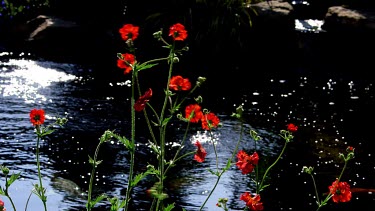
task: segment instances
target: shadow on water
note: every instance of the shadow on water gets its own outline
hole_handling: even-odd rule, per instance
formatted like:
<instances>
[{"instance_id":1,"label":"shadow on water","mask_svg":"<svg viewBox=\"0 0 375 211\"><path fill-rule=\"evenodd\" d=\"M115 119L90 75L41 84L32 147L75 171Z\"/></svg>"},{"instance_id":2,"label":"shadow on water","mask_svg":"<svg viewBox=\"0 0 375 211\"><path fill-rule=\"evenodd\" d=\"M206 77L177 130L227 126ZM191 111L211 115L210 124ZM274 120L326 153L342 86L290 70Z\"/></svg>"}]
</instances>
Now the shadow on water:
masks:
<instances>
[{"instance_id":1,"label":"shadow on water","mask_svg":"<svg viewBox=\"0 0 375 211\"><path fill-rule=\"evenodd\" d=\"M346 64L335 67L334 62L327 62L326 53L318 51L325 56L315 58L315 62L298 57L284 65L258 62L250 64L245 62L240 65L222 64L203 66L186 65L190 68L203 68L208 83L197 92L204 97L204 106L218 114L224 127L214 133L221 167L230 156L239 137L239 122L229 117L238 105L244 105L246 119L245 130L255 129L262 138L257 150L264 165L269 164L277 157L284 143L277 134L288 123L292 122L300 126L294 142L289 144L285 155L271 172L270 186L261 197L267 210L315 210L314 193L310 178L301 172L303 166L315 166L319 190L324 194L337 176L343 164L337 156L350 145L356 148L356 159L349 164L343 178L353 186L353 201L343 204L329 204L325 210L353 210L361 205L372 205L375 199L370 189L375 188L373 151L371 147L372 125L364 123L374 120L374 94L373 80L355 71L348 72L352 66L344 68ZM92 156L100 136L108 129L114 129L120 134L129 137L129 117L130 89L126 77L111 77L101 78L94 66L53 62L40 59L26 53L16 55L3 52L0 58L0 126L0 158L2 164L10 167L13 172L21 172L22 179L14 184L11 193L15 198L16 205L22 208L37 178L35 162L35 137L28 116L30 110L35 107L44 109L48 115L47 122L52 122L57 116L67 116L69 120L66 126L46 138L41 145L42 172L47 190L49 210L85 210L85 200L91 169L87 155ZM194 163L191 158L183 159L168 179L167 184L171 201L176 201L179 209L198 210L214 184L215 178L206 170L215 168L214 153L208 135L196 127L190 132L184 150L189 151L195 150L193 143L200 139L208 153L205 163ZM98 160L103 160L96 173L94 195L105 192L113 196L125 196L128 167L128 154L121 145L115 142L108 142L101 149ZM208 202L206 210L219 210L215 205L219 197L228 197L230 210L243 210L244 204L238 198L245 191L254 191L252 176L244 176L233 166L223 177L216 191ZM146 192L153 184L153 179L148 177L135 188L131 209L146 210L151 201ZM156 162L155 158L150 158L150 150L147 144L147 137L138 136L139 149L136 159L136 171L143 172L148 163ZM172 152L183 136L184 125L174 123L168 146ZM250 136L246 135L239 148L252 152L255 148ZM42 205L33 195L28 208L38 210ZM101 204L94 210L106 210L106 204ZM150 77L149 86L160 83ZM139 134L146 134L146 130L139 126ZM5 205L10 203L4 197Z\"/></svg>"}]
</instances>

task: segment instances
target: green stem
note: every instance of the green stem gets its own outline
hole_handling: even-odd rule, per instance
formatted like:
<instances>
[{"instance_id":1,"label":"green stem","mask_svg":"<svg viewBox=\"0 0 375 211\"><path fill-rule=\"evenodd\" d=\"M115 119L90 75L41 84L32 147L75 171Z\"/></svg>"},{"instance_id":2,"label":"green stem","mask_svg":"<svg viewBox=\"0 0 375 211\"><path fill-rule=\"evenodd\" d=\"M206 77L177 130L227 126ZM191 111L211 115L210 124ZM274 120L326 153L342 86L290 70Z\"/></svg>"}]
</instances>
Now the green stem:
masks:
<instances>
[{"instance_id":1,"label":"green stem","mask_svg":"<svg viewBox=\"0 0 375 211\"><path fill-rule=\"evenodd\" d=\"M315 180L313 175L311 174L313 173L310 174L312 179L315 191L315 196L316 194L318 204L320 204L320 201L318 192Z\"/></svg>"},{"instance_id":2,"label":"green stem","mask_svg":"<svg viewBox=\"0 0 375 211\"><path fill-rule=\"evenodd\" d=\"M172 163L173 164L184 157L185 157L190 154L194 154L196 152L188 153L178 158L177 157L180 152L181 151L185 141L187 137L188 131L189 131L190 121L189 121L187 125L187 127L185 131L184 136L181 142L180 146L175 154L171 164L167 166L166 170L165 170L164 174L166 174L168 170L172 167Z\"/></svg>"},{"instance_id":3,"label":"green stem","mask_svg":"<svg viewBox=\"0 0 375 211\"><path fill-rule=\"evenodd\" d=\"M16 211L16 209L13 201L8 192L9 185L8 187L7 183L8 185L8 179L6 174L5 179L5 183L6 189L5 190L5 194L11 203L14 210L15 211Z\"/></svg>"},{"instance_id":4,"label":"green stem","mask_svg":"<svg viewBox=\"0 0 375 211\"><path fill-rule=\"evenodd\" d=\"M43 202L44 210L47 211L46 200L46 196L45 198L44 191L42 181L41 173L40 169L39 152L39 145L41 137L40 133L38 133L37 143L36 154L37 168L38 172L39 184L39 191L38 191L40 195L42 202ZM36 129L40 132L40 126L38 125Z\"/></svg>"},{"instance_id":5,"label":"green stem","mask_svg":"<svg viewBox=\"0 0 375 211\"><path fill-rule=\"evenodd\" d=\"M226 172L227 168L224 168L221 173L217 175L218 177L215 184L213 188L207 197L202 205L201 204L200 210L202 210L205 205L212 194L216 188L220 180L222 175ZM230 162L232 162L238 149L239 145L242 140L243 136L243 121L241 121L240 131L240 135L239 140L238 140L234 150L232 154L232 156L229 161ZM216 157L216 163L218 159L215 145L214 143L214 149ZM217 167L218 169L218 166Z\"/></svg>"},{"instance_id":6,"label":"green stem","mask_svg":"<svg viewBox=\"0 0 375 211\"><path fill-rule=\"evenodd\" d=\"M160 129L159 128L160 136L160 151L159 164L160 176L159 180L160 184L160 190L163 191L164 187L164 182L165 174L164 170L165 150L165 135L167 124L163 124L164 118L164 112L165 112L168 100L168 94L166 94L161 112L160 117L160 123L159 121ZM174 43L173 46L172 46L168 57L169 61L169 68L168 79L165 91L169 90L169 85L172 73L173 68L174 50ZM161 204L161 200L158 199L156 207L156 210L159 210L160 205L162 210L163 208L163 204Z\"/></svg>"},{"instance_id":7,"label":"green stem","mask_svg":"<svg viewBox=\"0 0 375 211\"><path fill-rule=\"evenodd\" d=\"M325 201L320 202L318 198L318 205L319 205L316 211L319 211L321 207L322 207L327 204L327 203L329 200L333 195L330 191L329 193L325 199L323 200ZM345 160L344 167L343 167L339 176L337 180L337 184L336 182L337 185L339 181L340 181L343 174L346 168L348 160L346 158ZM315 186L315 183L314 184ZM316 187L315 188L316 190Z\"/></svg>"},{"instance_id":8,"label":"green stem","mask_svg":"<svg viewBox=\"0 0 375 211\"><path fill-rule=\"evenodd\" d=\"M216 188L220 180L222 175L224 172L223 170L218 176L218 177L215 183L213 188L207 197L204 202L201 206L199 210L201 211L204 207L208 200L211 196Z\"/></svg>"},{"instance_id":9,"label":"green stem","mask_svg":"<svg viewBox=\"0 0 375 211\"><path fill-rule=\"evenodd\" d=\"M164 58L159 58L150 60L143 63L143 65L150 63L160 61L167 60L170 58L168 57Z\"/></svg>"},{"instance_id":10,"label":"green stem","mask_svg":"<svg viewBox=\"0 0 375 211\"><path fill-rule=\"evenodd\" d=\"M131 107L131 138L132 146L136 147L135 146L135 111L134 107L135 101L135 89L134 85L136 70L135 72L133 68L132 75L132 88ZM134 163L135 153L135 149L130 152L130 167L128 177L128 181L126 195L125 199L126 201L124 209L126 211L128 210L128 203L130 200L131 188L132 190L131 184L133 179Z\"/></svg>"},{"instance_id":11,"label":"green stem","mask_svg":"<svg viewBox=\"0 0 375 211\"><path fill-rule=\"evenodd\" d=\"M273 166L275 166L278 161L279 161L283 154L286 148L288 141L285 141L284 147L283 148L277 159L276 158L275 162L270 165L267 169L264 174L261 182L259 186L259 191L257 188L256 193L259 194L259 193L263 188L263 184L268 173Z\"/></svg>"},{"instance_id":12,"label":"green stem","mask_svg":"<svg viewBox=\"0 0 375 211\"><path fill-rule=\"evenodd\" d=\"M25 211L27 211L28 204L30 200L32 193L30 193L27 199L27 201L25 207ZM15 211L16 211L15 207L14 210Z\"/></svg>"},{"instance_id":13,"label":"green stem","mask_svg":"<svg viewBox=\"0 0 375 211\"><path fill-rule=\"evenodd\" d=\"M150 119L149 121L148 115L145 108L144 110L143 108L143 114L144 114L147 125L150 132L150 134L154 144L158 144L157 143L153 130L151 126ZM141 91L139 80L138 74L136 74L135 78L137 86L138 91L140 96L141 96L141 94L140 89ZM147 104L154 114L155 116L158 120L159 122L159 118L157 113L152 106L148 103Z\"/></svg>"},{"instance_id":14,"label":"green stem","mask_svg":"<svg viewBox=\"0 0 375 211\"><path fill-rule=\"evenodd\" d=\"M99 142L99 143L95 151L95 152L92 165L93 165L93 167L91 173L90 179L88 192L87 207L87 211L90 211L92 208L91 202L92 194L92 189L95 173L97 165L98 164L96 164L99 151L100 147L102 143L103 142Z\"/></svg>"}]
</instances>

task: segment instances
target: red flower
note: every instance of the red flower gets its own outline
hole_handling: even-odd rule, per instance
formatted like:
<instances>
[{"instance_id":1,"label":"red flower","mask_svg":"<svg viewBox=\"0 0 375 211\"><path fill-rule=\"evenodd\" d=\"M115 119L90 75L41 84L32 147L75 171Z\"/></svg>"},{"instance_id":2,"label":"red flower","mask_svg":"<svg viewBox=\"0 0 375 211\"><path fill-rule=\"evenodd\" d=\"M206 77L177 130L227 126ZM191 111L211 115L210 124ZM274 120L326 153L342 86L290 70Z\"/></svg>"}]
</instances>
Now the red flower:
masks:
<instances>
[{"instance_id":1,"label":"red flower","mask_svg":"<svg viewBox=\"0 0 375 211\"><path fill-rule=\"evenodd\" d=\"M210 112L210 113L204 115L202 119L201 118L202 124L202 128L205 130L211 130L212 128L216 128L218 125L220 121L219 119L214 113Z\"/></svg>"},{"instance_id":2,"label":"red flower","mask_svg":"<svg viewBox=\"0 0 375 211\"><path fill-rule=\"evenodd\" d=\"M194 156L194 160L196 160L196 161L201 163L204 162L205 158L207 154L206 150L203 148L199 141L196 141L195 146L197 146L198 149L197 150L195 155Z\"/></svg>"},{"instance_id":3,"label":"red flower","mask_svg":"<svg viewBox=\"0 0 375 211\"><path fill-rule=\"evenodd\" d=\"M351 200L352 192L351 194L350 185L346 182L338 182L338 180L337 180L333 182L331 186L329 186L329 190L332 195L332 200L337 203L340 202L347 202Z\"/></svg>"},{"instance_id":4,"label":"red flower","mask_svg":"<svg viewBox=\"0 0 375 211\"><path fill-rule=\"evenodd\" d=\"M263 210L263 203L259 201L261 200L261 199L259 194L255 194L254 198L253 196L252 198L251 195L249 192L245 192L240 196L240 200L244 201L246 204L246 205L250 210L259 211Z\"/></svg>"},{"instance_id":5,"label":"red flower","mask_svg":"<svg viewBox=\"0 0 375 211\"><path fill-rule=\"evenodd\" d=\"M33 109L32 111L31 109L30 116L30 120L34 127L35 126L40 125L44 123L45 119L45 113L43 109L37 110L39 109Z\"/></svg>"},{"instance_id":6,"label":"red flower","mask_svg":"<svg viewBox=\"0 0 375 211\"><path fill-rule=\"evenodd\" d=\"M169 87L171 90L178 91L186 91L191 89L191 83L188 78L184 79L183 77L178 75L179 76L173 76L170 81Z\"/></svg>"},{"instance_id":7,"label":"red flower","mask_svg":"<svg viewBox=\"0 0 375 211\"><path fill-rule=\"evenodd\" d=\"M124 59L118 59L117 62L117 66L122 69L126 69L124 71L124 74L127 74L131 72L132 68L129 64L134 65L135 61L135 56L133 54L125 53L126 54L121 54L123 58Z\"/></svg>"},{"instance_id":8,"label":"red flower","mask_svg":"<svg viewBox=\"0 0 375 211\"><path fill-rule=\"evenodd\" d=\"M4 204L5 205L3 201L0 199L0 211L6 211L6 208L4 208Z\"/></svg>"},{"instance_id":9,"label":"red flower","mask_svg":"<svg viewBox=\"0 0 375 211\"><path fill-rule=\"evenodd\" d=\"M134 40L138 37L139 33L138 34L139 28L140 27L130 24L126 24L121 28L120 27L119 32L121 35L122 39L126 41L126 40L130 39Z\"/></svg>"},{"instance_id":10,"label":"red flower","mask_svg":"<svg viewBox=\"0 0 375 211\"><path fill-rule=\"evenodd\" d=\"M258 163L259 159L257 152L255 152L251 155L248 155L245 151L241 150L237 153L238 162L237 160L236 165L241 171L242 169L242 174L247 174L252 172L254 168Z\"/></svg>"},{"instance_id":11,"label":"red flower","mask_svg":"<svg viewBox=\"0 0 375 211\"><path fill-rule=\"evenodd\" d=\"M291 123L287 125L287 129L288 131L293 133L297 131L298 130L298 126L295 125Z\"/></svg>"},{"instance_id":12,"label":"red flower","mask_svg":"<svg viewBox=\"0 0 375 211\"><path fill-rule=\"evenodd\" d=\"M143 110L145 108L146 104L152 96L152 90L150 87L149 90L146 91L145 94L140 97L139 98L135 103L134 106L135 111L139 112Z\"/></svg>"},{"instance_id":13,"label":"red flower","mask_svg":"<svg viewBox=\"0 0 375 211\"><path fill-rule=\"evenodd\" d=\"M185 27L181 24L179 23L177 23L175 24L170 27L169 36L173 36L171 37L175 40L182 41L186 39L187 37L187 30L186 32Z\"/></svg>"},{"instance_id":14,"label":"red flower","mask_svg":"<svg viewBox=\"0 0 375 211\"><path fill-rule=\"evenodd\" d=\"M191 122L196 123L200 121L198 120L201 120L203 116L203 112L201 111L201 107L197 104L190 104L192 105L188 105L185 109L185 118L189 120Z\"/></svg>"},{"instance_id":15,"label":"red flower","mask_svg":"<svg viewBox=\"0 0 375 211\"><path fill-rule=\"evenodd\" d=\"M348 151L346 152L354 152L354 150L355 148L351 146L348 146L346 150Z\"/></svg>"}]
</instances>

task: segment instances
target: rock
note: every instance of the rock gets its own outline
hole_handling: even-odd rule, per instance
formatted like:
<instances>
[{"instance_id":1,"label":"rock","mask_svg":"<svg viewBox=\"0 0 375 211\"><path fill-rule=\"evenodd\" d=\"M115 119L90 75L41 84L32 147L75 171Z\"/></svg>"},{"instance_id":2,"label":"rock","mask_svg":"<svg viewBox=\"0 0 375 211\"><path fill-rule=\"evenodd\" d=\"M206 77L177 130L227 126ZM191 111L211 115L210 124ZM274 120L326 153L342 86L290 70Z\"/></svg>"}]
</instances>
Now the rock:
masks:
<instances>
[{"instance_id":1,"label":"rock","mask_svg":"<svg viewBox=\"0 0 375 211\"><path fill-rule=\"evenodd\" d=\"M294 30L294 18L289 15L293 10L291 3L275 0L272 1L264 1L259 3L253 4L249 4L248 7L251 10L255 10L257 14L255 21L255 27L264 27L268 29L275 30L283 29L286 30Z\"/></svg>"},{"instance_id":2,"label":"rock","mask_svg":"<svg viewBox=\"0 0 375 211\"><path fill-rule=\"evenodd\" d=\"M6 39L6 48L15 51L20 50L28 52L45 59L60 62L87 63L93 63L98 61L98 59L103 59L108 53L113 51L113 42L114 40L111 32L105 29L99 27L95 28L85 25L79 24L73 21L69 21L58 17L42 15L38 15L38 16L28 21L21 23L14 24L8 31Z\"/></svg>"},{"instance_id":3,"label":"rock","mask_svg":"<svg viewBox=\"0 0 375 211\"><path fill-rule=\"evenodd\" d=\"M367 30L375 31L375 10L372 11L367 9L355 9L347 8L343 6L333 6L329 7L324 20L323 28L328 31L333 30L362 30L369 31Z\"/></svg>"}]
</instances>

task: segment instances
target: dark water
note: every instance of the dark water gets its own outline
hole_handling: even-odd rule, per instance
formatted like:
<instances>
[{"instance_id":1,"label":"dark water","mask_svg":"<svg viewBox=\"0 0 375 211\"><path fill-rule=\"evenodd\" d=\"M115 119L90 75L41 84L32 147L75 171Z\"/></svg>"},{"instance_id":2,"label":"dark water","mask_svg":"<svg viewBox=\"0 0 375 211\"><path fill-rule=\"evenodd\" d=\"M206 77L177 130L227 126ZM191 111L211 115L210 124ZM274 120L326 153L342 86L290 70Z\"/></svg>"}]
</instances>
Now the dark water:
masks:
<instances>
[{"instance_id":1,"label":"dark water","mask_svg":"<svg viewBox=\"0 0 375 211\"><path fill-rule=\"evenodd\" d=\"M201 91L205 98L205 105L218 115L224 127L214 133L221 167L225 165L226 159L230 156L239 137L240 124L230 116L237 106L244 105L246 119L245 130L255 129L263 139L258 145L261 162L268 164L275 160L284 143L277 135L280 129L285 129L286 124L292 122L300 126L294 142L289 144L284 156L271 172L270 187L261 195L266 210L315 210L314 192L310 177L301 172L303 166L314 166L318 188L321 193L328 191L328 187L339 173L343 164L338 157L338 152L344 152L347 146L355 146L356 158L350 162L342 179L362 190L354 192L351 202L344 204L330 204L322 210L353 210L361 205L361 210L373 210L375 198L370 189L375 189L375 162L373 158L372 137L375 101L373 80L360 74L348 74L325 64L309 66L305 61L303 66L279 66L279 71L271 70L256 66L240 66L241 71L259 70L255 76L248 79L240 78L236 83L224 77L213 77ZM88 162L88 155L93 156L99 138L105 130L110 129L129 137L129 120L130 88L126 78L116 77L103 79L96 74L97 68L85 65L47 61L26 52L20 54L4 51L0 58L0 126L0 161L14 172L21 172L21 178L12 185L10 192L18 209L24 209L25 203L31 192L33 183L37 183L37 172L35 160L36 139L28 115L32 108L43 108L47 115L46 123L53 122L56 117L68 116L68 124L46 138L41 145L41 164L44 184L47 190L48 210L84 210L91 168ZM181 161L167 182L171 201L188 210L198 210L213 186L216 178L206 170L215 168L214 152L207 133L195 128L189 134L189 139L183 150L194 150L193 142L200 139L208 153L206 162L199 164L188 158ZM104 145L98 158L104 161L98 168L96 176L94 194L106 193L112 196L125 196L128 167L128 153L119 143L111 142ZM219 197L229 197L229 210L243 210L245 204L238 199L243 192L255 190L250 176L243 175L234 167L224 174L216 190L206 205L205 210L221 210L215 206ZM145 192L152 186L152 178L146 178L134 191L132 210L147 210L151 200ZM145 170L147 163L156 161L150 156L146 138L139 135L139 149L136 159L136 172ZM172 152L183 137L183 126L176 123L176 129L171 134L168 146ZM42 210L42 202L33 194L28 205L29 210ZM253 151L254 146L250 136L246 135L239 148ZM106 204L100 204L96 210L106 210ZM3 197L8 211L11 203ZM145 128L139 127L138 134L146 132ZM291 63L300 63L291 58Z\"/></svg>"}]
</instances>

